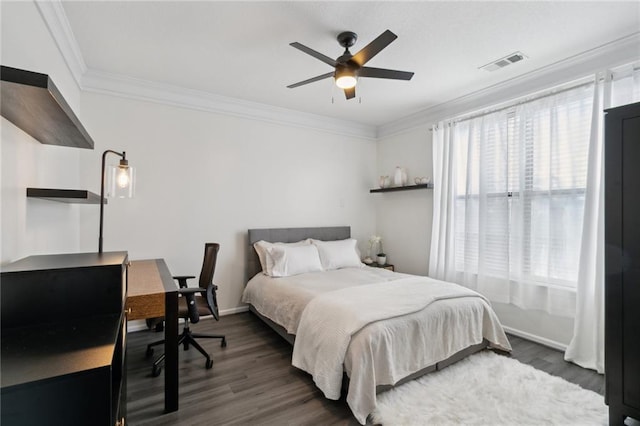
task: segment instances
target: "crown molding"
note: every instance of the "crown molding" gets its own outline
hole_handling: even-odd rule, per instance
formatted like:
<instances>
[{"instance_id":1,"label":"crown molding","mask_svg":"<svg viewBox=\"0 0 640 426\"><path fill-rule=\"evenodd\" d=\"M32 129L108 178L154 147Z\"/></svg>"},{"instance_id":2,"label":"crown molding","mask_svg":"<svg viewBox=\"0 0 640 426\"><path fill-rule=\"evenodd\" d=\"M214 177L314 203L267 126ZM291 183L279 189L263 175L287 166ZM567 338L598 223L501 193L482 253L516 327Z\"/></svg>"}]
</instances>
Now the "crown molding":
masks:
<instances>
[{"instance_id":1,"label":"crown molding","mask_svg":"<svg viewBox=\"0 0 640 426\"><path fill-rule=\"evenodd\" d=\"M89 69L82 77L82 88L86 91L123 97L137 100L160 103L173 106L263 121L277 124L281 124L374 141L376 140L376 127L304 112L218 95L212 93L151 81Z\"/></svg>"},{"instance_id":2,"label":"crown molding","mask_svg":"<svg viewBox=\"0 0 640 426\"><path fill-rule=\"evenodd\" d=\"M78 86L81 90L164 104L304 128L373 141L405 132L420 126L429 126L440 120L471 112L493 104L520 97L539 90L586 76L606 68L624 64L640 58L640 31L555 63L449 101L425 109L385 125L374 126L227 97L201 91L92 70L86 66L60 0L35 0L36 5Z\"/></svg>"},{"instance_id":3,"label":"crown molding","mask_svg":"<svg viewBox=\"0 0 640 426\"><path fill-rule=\"evenodd\" d=\"M51 35L63 57L78 87L82 89L81 82L82 76L87 72L87 68L62 5L59 0L35 0L34 2L48 29Z\"/></svg>"},{"instance_id":4,"label":"crown molding","mask_svg":"<svg viewBox=\"0 0 640 426\"><path fill-rule=\"evenodd\" d=\"M611 68L640 59L640 31L527 73L443 103L425 109L390 123L379 126L377 135L378 139L400 134L420 126L430 126L441 120L472 112L496 104L528 95L533 92L555 86L561 83L580 79L607 68Z\"/></svg>"},{"instance_id":5,"label":"crown molding","mask_svg":"<svg viewBox=\"0 0 640 426\"><path fill-rule=\"evenodd\" d=\"M127 76L112 74L90 69L86 65L60 0L35 0L36 5L77 84L81 90L164 104L203 111L211 112L320 131L345 136L374 141L376 140L377 130L376 126L369 125L257 103L161 83L132 78Z\"/></svg>"}]
</instances>

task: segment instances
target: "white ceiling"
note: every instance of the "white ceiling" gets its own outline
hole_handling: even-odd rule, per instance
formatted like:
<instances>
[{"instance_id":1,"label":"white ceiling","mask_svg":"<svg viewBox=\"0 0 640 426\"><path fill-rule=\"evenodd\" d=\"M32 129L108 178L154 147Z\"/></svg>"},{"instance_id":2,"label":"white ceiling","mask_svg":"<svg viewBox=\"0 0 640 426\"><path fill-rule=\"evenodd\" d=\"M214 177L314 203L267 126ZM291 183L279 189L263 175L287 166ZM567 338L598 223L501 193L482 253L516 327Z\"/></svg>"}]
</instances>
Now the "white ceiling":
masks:
<instances>
[{"instance_id":1,"label":"white ceiling","mask_svg":"<svg viewBox=\"0 0 640 426\"><path fill-rule=\"evenodd\" d=\"M269 2L163 2L69 1L62 4L87 69L208 92L214 94L377 126L549 65L637 32L640 28L640 2L444 2ZM358 33L358 41L351 50L354 54L388 28L399 37L366 65L374 67L412 71L416 73L410 82L365 78L358 82L356 99L347 102L331 78L290 90L287 85L331 71L328 65L289 46L294 40L334 58L343 53L335 38L339 32L349 30ZM480 66L518 50L529 56L527 60L493 72L478 70Z\"/></svg>"}]
</instances>

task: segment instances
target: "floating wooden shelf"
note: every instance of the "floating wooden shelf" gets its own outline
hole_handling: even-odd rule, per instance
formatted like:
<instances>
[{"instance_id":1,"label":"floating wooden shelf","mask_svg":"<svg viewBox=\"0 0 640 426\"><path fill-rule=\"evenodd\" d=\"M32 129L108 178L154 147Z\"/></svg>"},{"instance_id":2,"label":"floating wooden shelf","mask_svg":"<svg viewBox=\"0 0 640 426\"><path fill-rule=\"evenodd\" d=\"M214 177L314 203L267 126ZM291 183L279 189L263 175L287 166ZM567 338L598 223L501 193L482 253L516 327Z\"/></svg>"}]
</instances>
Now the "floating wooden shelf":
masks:
<instances>
[{"instance_id":1,"label":"floating wooden shelf","mask_svg":"<svg viewBox=\"0 0 640 426\"><path fill-rule=\"evenodd\" d=\"M80 148L94 149L94 142L48 75L9 67L1 65L0 74L0 114L8 120L43 144L47 144Z\"/></svg>"},{"instance_id":2,"label":"floating wooden shelf","mask_svg":"<svg viewBox=\"0 0 640 426\"><path fill-rule=\"evenodd\" d=\"M27 197L34 198L38 198L67 203L88 204L100 204L100 196L86 190L52 189L41 188L27 188ZM104 199L104 203L107 204L107 199Z\"/></svg>"},{"instance_id":3,"label":"floating wooden shelf","mask_svg":"<svg viewBox=\"0 0 640 426\"><path fill-rule=\"evenodd\" d=\"M417 189L433 189L433 183L429 183L427 184L423 184L411 185L396 187L379 188L370 190L370 193L391 192L398 191L403 191Z\"/></svg>"}]
</instances>

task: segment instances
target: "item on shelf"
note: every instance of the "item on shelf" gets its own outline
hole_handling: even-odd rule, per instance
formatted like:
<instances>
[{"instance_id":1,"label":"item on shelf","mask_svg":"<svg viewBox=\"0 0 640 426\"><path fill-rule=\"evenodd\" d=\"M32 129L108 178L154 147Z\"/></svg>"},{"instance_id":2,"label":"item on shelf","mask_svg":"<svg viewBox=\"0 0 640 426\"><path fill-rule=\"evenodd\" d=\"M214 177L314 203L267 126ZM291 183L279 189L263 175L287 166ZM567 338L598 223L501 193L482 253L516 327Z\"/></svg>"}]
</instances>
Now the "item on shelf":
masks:
<instances>
[{"instance_id":1,"label":"item on shelf","mask_svg":"<svg viewBox=\"0 0 640 426\"><path fill-rule=\"evenodd\" d=\"M380 265L385 265L386 263L386 255L381 255L380 253L377 257L377 263Z\"/></svg>"},{"instance_id":2,"label":"item on shelf","mask_svg":"<svg viewBox=\"0 0 640 426\"><path fill-rule=\"evenodd\" d=\"M379 187L381 188L385 188L389 186L390 184L390 177L387 175L383 176L380 176L379 179Z\"/></svg>"},{"instance_id":3,"label":"item on shelf","mask_svg":"<svg viewBox=\"0 0 640 426\"><path fill-rule=\"evenodd\" d=\"M368 256L363 259L363 263L368 264L368 265L373 263L373 259L369 256Z\"/></svg>"},{"instance_id":4,"label":"item on shelf","mask_svg":"<svg viewBox=\"0 0 640 426\"><path fill-rule=\"evenodd\" d=\"M394 177L394 185L397 186L406 186L408 181L407 174L406 170L405 169L398 166L397 166L395 170Z\"/></svg>"},{"instance_id":5,"label":"item on shelf","mask_svg":"<svg viewBox=\"0 0 640 426\"><path fill-rule=\"evenodd\" d=\"M427 184L431 183L431 178L429 177L422 177L420 183L423 184Z\"/></svg>"}]
</instances>

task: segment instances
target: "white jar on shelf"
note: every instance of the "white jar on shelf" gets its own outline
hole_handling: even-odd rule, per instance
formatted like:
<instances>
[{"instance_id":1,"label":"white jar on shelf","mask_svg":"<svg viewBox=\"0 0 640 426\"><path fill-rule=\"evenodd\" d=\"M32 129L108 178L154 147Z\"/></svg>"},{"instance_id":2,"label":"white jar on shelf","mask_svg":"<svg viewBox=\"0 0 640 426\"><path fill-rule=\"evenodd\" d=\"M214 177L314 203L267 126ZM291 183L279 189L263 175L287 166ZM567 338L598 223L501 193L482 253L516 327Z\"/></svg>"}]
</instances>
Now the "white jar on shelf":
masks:
<instances>
[{"instance_id":1,"label":"white jar on shelf","mask_svg":"<svg viewBox=\"0 0 640 426\"><path fill-rule=\"evenodd\" d=\"M408 178L407 177L407 173L405 169L398 166L397 166L394 173L394 177L393 182L394 182L394 186L406 186Z\"/></svg>"}]
</instances>

